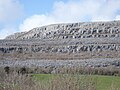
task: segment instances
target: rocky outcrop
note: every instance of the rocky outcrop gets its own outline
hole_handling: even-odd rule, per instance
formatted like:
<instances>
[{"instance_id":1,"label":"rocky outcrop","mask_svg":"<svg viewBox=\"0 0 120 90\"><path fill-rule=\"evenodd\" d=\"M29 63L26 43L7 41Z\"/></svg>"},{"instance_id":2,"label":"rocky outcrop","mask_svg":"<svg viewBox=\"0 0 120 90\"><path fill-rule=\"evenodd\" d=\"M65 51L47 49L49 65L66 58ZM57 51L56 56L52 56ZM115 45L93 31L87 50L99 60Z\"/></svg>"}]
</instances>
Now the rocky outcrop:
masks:
<instances>
[{"instance_id":1,"label":"rocky outcrop","mask_svg":"<svg viewBox=\"0 0 120 90\"><path fill-rule=\"evenodd\" d=\"M26 33L27 32L22 32L18 33L13 34L15 35L10 35L5 38L9 40L18 39L16 38L20 37L20 35L22 35Z\"/></svg>"},{"instance_id":2,"label":"rocky outcrop","mask_svg":"<svg viewBox=\"0 0 120 90\"><path fill-rule=\"evenodd\" d=\"M78 39L85 38L109 38L120 37L120 21L114 21L110 22L91 22L81 23L77 23L61 24L57 24L46 26L41 27L37 28L35 28L27 32L19 33L17 33L13 35L6 37L6 39L17 39L21 40L26 39L69 39L80 38Z\"/></svg>"},{"instance_id":3,"label":"rocky outcrop","mask_svg":"<svg viewBox=\"0 0 120 90\"><path fill-rule=\"evenodd\" d=\"M0 40L0 59L3 60L9 60L18 59L16 60L36 59L59 60L76 60L96 58L120 58L120 21L112 21L110 22L91 22L75 23L61 24L57 24L45 26L37 28L35 28L27 32L17 33L14 34L7 37L3 40Z\"/></svg>"},{"instance_id":4,"label":"rocky outcrop","mask_svg":"<svg viewBox=\"0 0 120 90\"><path fill-rule=\"evenodd\" d=\"M91 59L75 60L56 60L58 61L52 60L25 60L19 61L21 60L1 60L0 65L0 67L7 67L5 66L12 67L52 67L56 68L65 66L66 67L78 67L76 66L83 67L93 67L91 68L100 67L108 67L112 66L110 67L115 67L119 68L120 66L120 60L116 58L113 59L109 58L106 59L102 58L101 59L97 58L95 59Z\"/></svg>"}]
</instances>

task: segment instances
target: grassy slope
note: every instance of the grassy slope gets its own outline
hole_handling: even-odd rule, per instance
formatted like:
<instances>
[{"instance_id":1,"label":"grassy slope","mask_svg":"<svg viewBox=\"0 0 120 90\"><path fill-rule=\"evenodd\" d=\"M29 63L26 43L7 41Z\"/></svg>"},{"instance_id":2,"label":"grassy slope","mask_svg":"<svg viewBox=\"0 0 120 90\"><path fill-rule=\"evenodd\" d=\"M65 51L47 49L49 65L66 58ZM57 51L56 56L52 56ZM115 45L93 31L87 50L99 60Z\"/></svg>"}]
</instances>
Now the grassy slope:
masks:
<instances>
[{"instance_id":1,"label":"grassy slope","mask_svg":"<svg viewBox=\"0 0 120 90\"><path fill-rule=\"evenodd\" d=\"M79 80L86 80L91 81L95 83L96 87L97 90L111 90L111 88L114 88L112 90L120 90L120 77L116 76L107 76L93 75L85 76L81 75L83 76L79 75L80 76L76 75L71 75L72 77L76 77L81 79ZM47 74L35 74L34 77L35 78L39 81L42 82L46 83L51 80L55 77L59 75ZM115 86L116 89L114 89Z\"/></svg>"}]
</instances>

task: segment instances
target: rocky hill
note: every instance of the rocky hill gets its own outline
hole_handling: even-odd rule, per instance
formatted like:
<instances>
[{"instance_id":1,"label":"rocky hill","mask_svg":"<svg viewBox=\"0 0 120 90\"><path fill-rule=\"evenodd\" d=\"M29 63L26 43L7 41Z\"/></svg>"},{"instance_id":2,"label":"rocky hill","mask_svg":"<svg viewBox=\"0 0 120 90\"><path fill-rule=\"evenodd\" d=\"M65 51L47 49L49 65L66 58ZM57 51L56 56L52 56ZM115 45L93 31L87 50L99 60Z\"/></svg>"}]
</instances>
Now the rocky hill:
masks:
<instances>
[{"instance_id":1,"label":"rocky hill","mask_svg":"<svg viewBox=\"0 0 120 90\"><path fill-rule=\"evenodd\" d=\"M120 21L113 21L111 22L91 22L77 23L61 24L57 24L51 25L35 28L27 32L16 33L16 34L8 36L7 38L6 36L6 39L11 40L15 39L19 40L34 39L75 39L92 38L112 38L119 37Z\"/></svg>"},{"instance_id":2,"label":"rocky hill","mask_svg":"<svg viewBox=\"0 0 120 90\"><path fill-rule=\"evenodd\" d=\"M88 22L76 23L60 24L56 24L40 27L35 28L27 32L16 33L7 37L3 40L0 40L0 60L47 60L76 60L89 59L91 60L97 58L120 58L120 21L113 21L109 22Z\"/></svg>"},{"instance_id":3,"label":"rocky hill","mask_svg":"<svg viewBox=\"0 0 120 90\"><path fill-rule=\"evenodd\" d=\"M112 21L110 22L90 22L62 24L57 24L35 28L27 32L16 33L13 35L8 36L5 40L1 40L0 43L0 53L3 54L1 58L5 58L6 55L12 58L28 58L47 59L75 59L101 57L111 57L109 58L116 57L120 57L119 53L120 49L119 39L120 37L120 21ZM17 56L15 55L16 53L17 55Z\"/></svg>"}]
</instances>

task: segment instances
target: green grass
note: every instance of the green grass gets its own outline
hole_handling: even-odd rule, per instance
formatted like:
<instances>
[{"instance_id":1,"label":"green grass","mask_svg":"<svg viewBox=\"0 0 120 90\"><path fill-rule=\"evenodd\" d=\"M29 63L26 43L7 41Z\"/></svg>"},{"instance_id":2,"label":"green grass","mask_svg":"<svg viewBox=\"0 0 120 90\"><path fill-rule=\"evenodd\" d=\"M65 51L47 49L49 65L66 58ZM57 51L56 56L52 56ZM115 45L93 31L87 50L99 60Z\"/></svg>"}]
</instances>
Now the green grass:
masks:
<instances>
[{"instance_id":1,"label":"green grass","mask_svg":"<svg viewBox=\"0 0 120 90\"><path fill-rule=\"evenodd\" d=\"M119 89L116 90L120 90L120 82L120 77L114 76L93 76L93 78L97 78L97 90L110 90L110 88L117 87L115 88L119 88Z\"/></svg>"},{"instance_id":2,"label":"green grass","mask_svg":"<svg viewBox=\"0 0 120 90\"><path fill-rule=\"evenodd\" d=\"M34 74L33 77L34 79L39 81L42 82L47 82L49 81L54 77L56 76L53 74Z\"/></svg>"},{"instance_id":3,"label":"green grass","mask_svg":"<svg viewBox=\"0 0 120 90\"><path fill-rule=\"evenodd\" d=\"M112 90L119 90L120 90L120 77L116 76L109 76L95 75L64 75L66 79L67 78L69 77L76 78L83 81L85 85L87 81L88 82L94 82L96 89L97 90L111 90L111 89L112 87L113 89ZM60 75L59 73L58 75L52 74L34 74L34 76L33 74L34 78L40 82L42 82L46 83L51 80L58 76L62 76L62 74ZM116 87L115 88L115 89L113 88Z\"/></svg>"},{"instance_id":4,"label":"green grass","mask_svg":"<svg viewBox=\"0 0 120 90\"><path fill-rule=\"evenodd\" d=\"M50 87L50 85L49 85L51 80L56 76L53 74L35 74L34 73L33 78L35 81L39 86L43 86L45 88L46 87ZM41 89L45 90L42 88L41 88ZM47 89L46 88L46 90L47 90Z\"/></svg>"}]
</instances>

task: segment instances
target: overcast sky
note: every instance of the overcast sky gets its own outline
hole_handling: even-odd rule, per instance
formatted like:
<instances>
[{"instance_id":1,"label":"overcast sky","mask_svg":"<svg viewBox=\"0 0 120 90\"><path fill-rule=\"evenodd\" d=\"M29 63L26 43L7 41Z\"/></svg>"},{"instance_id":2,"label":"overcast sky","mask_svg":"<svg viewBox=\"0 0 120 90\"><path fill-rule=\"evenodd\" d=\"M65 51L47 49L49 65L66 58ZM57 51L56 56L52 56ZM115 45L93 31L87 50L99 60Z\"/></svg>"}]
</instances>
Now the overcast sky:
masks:
<instances>
[{"instance_id":1,"label":"overcast sky","mask_svg":"<svg viewBox=\"0 0 120 90\"><path fill-rule=\"evenodd\" d=\"M77 22L100 21L107 21L116 20L120 20L120 0L0 0L0 37L1 39L6 37L6 36L16 32L27 31L33 28L38 27L45 25L57 23Z\"/></svg>"}]
</instances>

